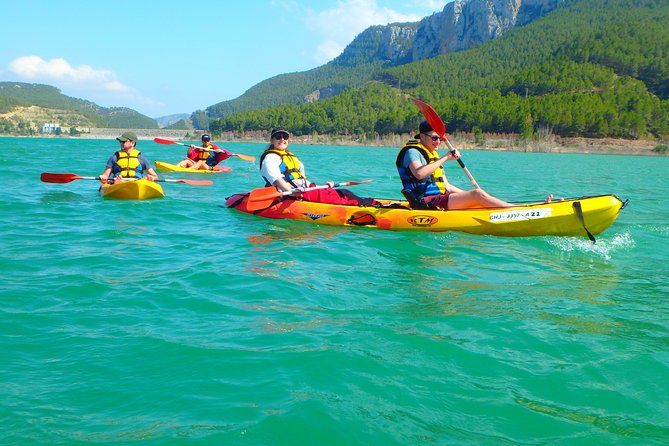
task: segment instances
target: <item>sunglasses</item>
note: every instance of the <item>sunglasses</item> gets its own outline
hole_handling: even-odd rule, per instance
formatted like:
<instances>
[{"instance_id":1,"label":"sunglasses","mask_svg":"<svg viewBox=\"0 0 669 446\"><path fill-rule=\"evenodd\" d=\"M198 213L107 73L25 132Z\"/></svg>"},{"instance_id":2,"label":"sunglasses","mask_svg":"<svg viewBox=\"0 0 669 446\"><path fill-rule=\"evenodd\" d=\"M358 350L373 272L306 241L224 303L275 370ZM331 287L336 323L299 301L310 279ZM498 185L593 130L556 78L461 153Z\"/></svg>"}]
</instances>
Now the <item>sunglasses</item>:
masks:
<instances>
[{"instance_id":1,"label":"sunglasses","mask_svg":"<svg viewBox=\"0 0 669 446\"><path fill-rule=\"evenodd\" d=\"M437 135L431 135L424 133L422 133L426 136L427 136L433 140L431 141L435 141L435 142L441 139L441 137Z\"/></svg>"},{"instance_id":2,"label":"sunglasses","mask_svg":"<svg viewBox=\"0 0 669 446\"><path fill-rule=\"evenodd\" d=\"M289 139L289 135L284 133L279 133L281 134L276 134L274 137L274 139L279 140L287 140Z\"/></svg>"}]
</instances>

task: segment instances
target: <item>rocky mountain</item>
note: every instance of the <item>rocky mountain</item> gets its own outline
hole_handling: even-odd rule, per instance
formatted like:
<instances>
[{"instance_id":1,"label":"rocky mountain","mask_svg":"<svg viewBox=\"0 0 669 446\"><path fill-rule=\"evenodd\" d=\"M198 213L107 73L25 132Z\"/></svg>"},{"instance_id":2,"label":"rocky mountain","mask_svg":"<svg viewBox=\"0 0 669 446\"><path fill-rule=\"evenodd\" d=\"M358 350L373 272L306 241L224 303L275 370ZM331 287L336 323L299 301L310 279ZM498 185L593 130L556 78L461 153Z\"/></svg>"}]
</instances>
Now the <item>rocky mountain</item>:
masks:
<instances>
[{"instance_id":1,"label":"rocky mountain","mask_svg":"<svg viewBox=\"0 0 669 446\"><path fill-rule=\"evenodd\" d=\"M383 26L373 26L360 33L344 50L341 55L324 65L308 72L280 75L257 84L238 98L213 105L204 110L209 118L223 117L235 113L286 103L296 104L326 99L377 77L382 69L430 58L443 54L473 48L487 41L501 36L513 28L533 22L566 3L569 0L457 0L446 4L442 11L433 14L416 23L396 23Z\"/></svg>"},{"instance_id":2,"label":"rocky mountain","mask_svg":"<svg viewBox=\"0 0 669 446\"><path fill-rule=\"evenodd\" d=\"M189 118L190 114L175 114L154 118L161 128L169 127L169 126L178 122L179 121Z\"/></svg>"},{"instance_id":3,"label":"rocky mountain","mask_svg":"<svg viewBox=\"0 0 669 446\"><path fill-rule=\"evenodd\" d=\"M334 59L331 64L350 67L380 61L386 64L395 65L410 62L412 58L412 52L419 27L419 23L397 23L389 25L370 27L358 35L345 49L341 55Z\"/></svg>"},{"instance_id":4,"label":"rocky mountain","mask_svg":"<svg viewBox=\"0 0 669 446\"><path fill-rule=\"evenodd\" d=\"M421 20L411 51L411 62L432 57L442 54L469 49L477 46L487 41L501 36L514 27L528 24L552 11L564 3L564 0L465 0L448 3L441 12Z\"/></svg>"},{"instance_id":5,"label":"rocky mountain","mask_svg":"<svg viewBox=\"0 0 669 446\"><path fill-rule=\"evenodd\" d=\"M347 66L352 66L379 61L392 65L399 65L433 57L442 54L470 49L490 40L501 36L512 28L530 23L564 4L564 0L457 0L447 4L441 12L435 13L417 23L397 23L384 26L372 26L358 35L332 63Z\"/></svg>"},{"instance_id":6,"label":"rocky mountain","mask_svg":"<svg viewBox=\"0 0 669 446\"><path fill-rule=\"evenodd\" d=\"M652 137L664 140L669 134L669 66L666 62L669 45L669 4L668 0L568 0L564 5L523 26L515 26L499 36L467 50L447 53L394 66L388 55L396 54L400 60L408 54L412 44L396 41L388 26L366 31L376 38L375 44L365 47L360 37L339 59L302 75L312 83L302 90L312 92L317 80L322 85L318 90L323 92L337 73L342 92L325 100L314 94L309 95L312 103L293 104L285 102L279 106L256 108L210 120L209 131L216 133L267 129L279 124L289 128L297 135L320 134L359 135L362 139L378 135L411 133L420 114L408 97L417 97L428 101L440 114L450 132L481 133L517 133L528 139L541 135L632 138ZM294 77L273 78L276 93L292 88L295 95L299 84ZM520 9L508 8L509 16L518 23L529 14ZM373 77L357 86L347 86L347 75L359 82L362 74ZM417 27L414 42L418 40L420 27L440 16L434 15ZM497 14L499 26L511 26L502 14ZM346 65L344 56L367 63ZM446 48L447 33L443 33L441 43ZM531 3L539 9L544 8L544 3ZM491 25L490 36L497 32ZM376 60L383 53L384 61ZM464 26L462 36L468 35ZM446 17L457 19L457 14Z\"/></svg>"}]
</instances>

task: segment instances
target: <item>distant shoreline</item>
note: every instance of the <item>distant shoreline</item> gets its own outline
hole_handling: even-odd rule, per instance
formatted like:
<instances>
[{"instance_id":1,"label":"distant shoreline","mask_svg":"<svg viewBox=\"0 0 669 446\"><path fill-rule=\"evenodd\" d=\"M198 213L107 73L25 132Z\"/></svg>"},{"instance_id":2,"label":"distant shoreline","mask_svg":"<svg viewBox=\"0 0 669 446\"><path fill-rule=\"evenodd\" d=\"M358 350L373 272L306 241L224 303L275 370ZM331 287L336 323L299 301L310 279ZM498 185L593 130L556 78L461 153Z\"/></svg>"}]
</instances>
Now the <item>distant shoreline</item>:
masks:
<instances>
[{"instance_id":1,"label":"distant shoreline","mask_svg":"<svg viewBox=\"0 0 669 446\"><path fill-rule=\"evenodd\" d=\"M631 140L607 138L600 139L575 137L565 138L553 136L537 141L523 142L513 135L484 135L484 144L475 144L473 135L457 135L448 137L452 145L459 150L555 153L667 156L669 152L666 148L669 141L643 140ZM346 136L319 135L292 136L292 144L374 147L399 148L413 135L405 135L382 136L372 139L363 139ZM228 143L269 143L264 132L250 132L244 135L227 133L214 141L221 145ZM77 136L63 135L36 135L32 136L0 135L0 137L88 139L93 140L107 139L112 140L114 136L83 133ZM153 140L154 137L166 137L161 130L145 130L139 133L140 142ZM198 136L194 134L188 138L169 138L177 141L197 141Z\"/></svg>"}]
</instances>

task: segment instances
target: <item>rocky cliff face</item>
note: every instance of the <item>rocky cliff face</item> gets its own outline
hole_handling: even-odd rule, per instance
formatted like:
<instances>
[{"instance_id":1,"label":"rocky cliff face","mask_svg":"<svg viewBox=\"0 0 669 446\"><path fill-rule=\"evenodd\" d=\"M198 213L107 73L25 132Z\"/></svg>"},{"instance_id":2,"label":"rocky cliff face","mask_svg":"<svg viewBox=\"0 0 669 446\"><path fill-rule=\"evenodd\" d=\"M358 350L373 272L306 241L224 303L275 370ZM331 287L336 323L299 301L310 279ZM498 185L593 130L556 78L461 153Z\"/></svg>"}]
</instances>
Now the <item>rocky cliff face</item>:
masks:
<instances>
[{"instance_id":1,"label":"rocky cliff face","mask_svg":"<svg viewBox=\"0 0 669 446\"><path fill-rule=\"evenodd\" d=\"M417 23L396 24L370 27L358 36L333 63L349 66L376 61L384 61L392 66L432 57L442 54L469 49L502 35L510 29L532 22L563 4L565 0L457 0L447 4L441 12L435 13Z\"/></svg>"},{"instance_id":2,"label":"rocky cliff face","mask_svg":"<svg viewBox=\"0 0 669 446\"><path fill-rule=\"evenodd\" d=\"M397 23L384 26L374 26L370 27L357 36L346 48L342 54L333 60L332 64L343 66L351 66L378 61L388 62L394 65L411 61L411 52L418 28L418 23Z\"/></svg>"},{"instance_id":3,"label":"rocky cliff face","mask_svg":"<svg viewBox=\"0 0 669 446\"><path fill-rule=\"evenodd\" d=\"M477 46L486 41L499 37L512 28L530 23L556 8L561 4L562 0L457 0L446 5L442 13L436 13L422 20L420 24L412 50L412 61L433 57L441 54L469 49Z\"/></svg>"}]
</instances>

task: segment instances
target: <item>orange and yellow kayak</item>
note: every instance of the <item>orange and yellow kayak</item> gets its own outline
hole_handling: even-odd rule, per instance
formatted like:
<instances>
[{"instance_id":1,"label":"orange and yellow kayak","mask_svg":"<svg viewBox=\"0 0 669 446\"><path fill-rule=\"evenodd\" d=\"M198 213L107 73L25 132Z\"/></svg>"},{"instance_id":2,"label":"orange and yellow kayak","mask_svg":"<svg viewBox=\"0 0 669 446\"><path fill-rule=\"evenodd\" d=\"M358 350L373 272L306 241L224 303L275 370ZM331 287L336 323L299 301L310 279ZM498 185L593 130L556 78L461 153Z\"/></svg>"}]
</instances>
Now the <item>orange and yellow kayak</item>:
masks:
<instances>
[{"instance_id":1,"label":"orange and yellow kayak","mask_svg":"<svg viewBox=\"0 0 669 446\"><path fill-rule=\"evenodd\" d=\"M139 179L135 180L128 180L111 184L103 184L100 189L100 194L102 198L109 199L136 200L141 200L164 197L164 193L160 184L146 179Z\"/></svg>"},{"instance_id":2,"label":"orange and yellow kayak","mask_svg":"<svg viewBox=\"0 0 669 446\"><path fill-rule=\"evenodd\" d=\"M254 211L247 209L248 192L230 196L226 201L226 205L237 210L273 219L289 219L327 225L365 227L390 230L425 231L457 231L474 234L502 236L588 236L594 241L593 235L601 233L615 221L621 209L626 205L615 195L588 196L549 203L538 202L505 208L456 210L425 210L411 209L406 201L380 200L382 207L370 207L316 203L291 198L275 201L266 208Z\"/></svg>"}]
</instances>

